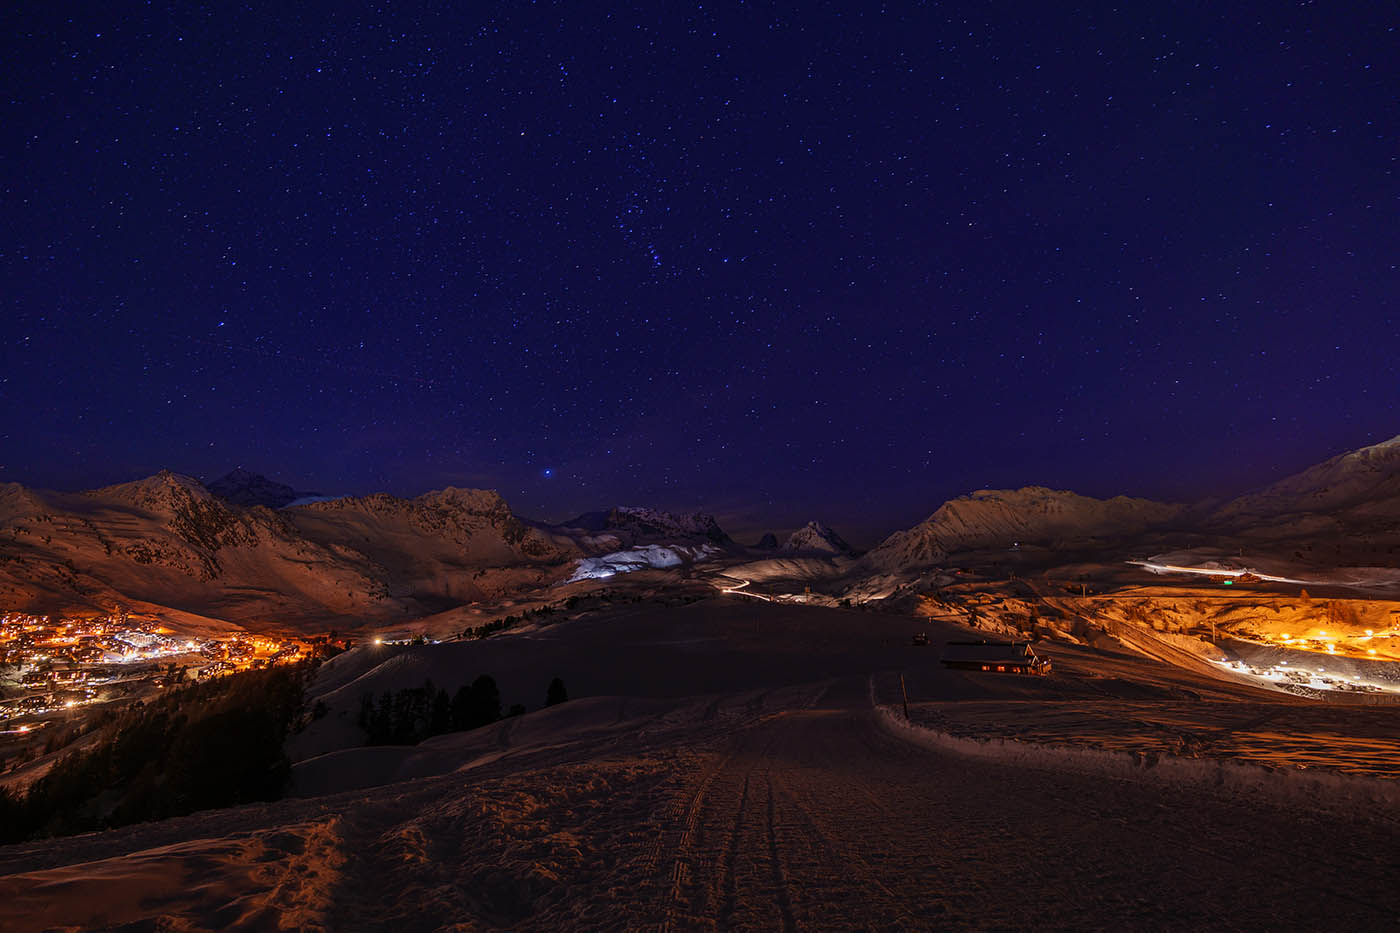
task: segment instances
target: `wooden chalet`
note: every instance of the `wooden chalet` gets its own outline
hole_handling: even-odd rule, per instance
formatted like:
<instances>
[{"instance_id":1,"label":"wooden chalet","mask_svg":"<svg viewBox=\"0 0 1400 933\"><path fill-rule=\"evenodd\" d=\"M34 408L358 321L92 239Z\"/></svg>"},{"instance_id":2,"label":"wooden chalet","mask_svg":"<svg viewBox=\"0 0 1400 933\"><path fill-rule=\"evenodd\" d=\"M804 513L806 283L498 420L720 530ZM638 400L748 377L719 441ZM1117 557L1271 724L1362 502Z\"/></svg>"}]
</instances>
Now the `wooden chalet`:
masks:
<instances>
[{"instance_id":1,"label":"wooden chalet","mask_svg":"<svg viewBox=\"0 0 1400 933\"><path fill-rule=\"evenodd\" d=\"M1037 656L1032 649L1029 642L972 642L956 641L947 643L941 658L943 665L949 668L989 672L1042 675L1050 673L1051 659Z\"/></svg>"}]
</instances>

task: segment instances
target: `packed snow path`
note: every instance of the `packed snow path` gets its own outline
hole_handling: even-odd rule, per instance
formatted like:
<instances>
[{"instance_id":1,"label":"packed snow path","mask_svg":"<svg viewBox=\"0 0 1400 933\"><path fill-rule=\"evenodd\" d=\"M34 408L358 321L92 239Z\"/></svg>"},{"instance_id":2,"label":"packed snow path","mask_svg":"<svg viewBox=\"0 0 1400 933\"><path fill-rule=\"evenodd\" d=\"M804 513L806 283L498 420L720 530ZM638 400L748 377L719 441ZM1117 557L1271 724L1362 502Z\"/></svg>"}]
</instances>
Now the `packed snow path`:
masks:
<instances>
[{"instance_id":1,"label":"packed snow path","mask_svg":"<svg viewBox=\"0 0 1400 933\"><path fill-rule=\"evenodd\" d=\"M949 926L1321 925L1350 917L1359 924L1393 923L1400 915L1391 832L1374 826L1343 826L1165 788L1001 766L926 751L885 733L860 703L858 684L846 683L828 692L814 706L777 712L738 732L724 750L705 758L680 795L667 829L643 863L659 870L630 917L677 930L705 926L763 929L925 929Z\"/></svg>"},{"instance_id":2,"label":"packed snow path","mask_svg":"<svg viewBox=\"0 0 1400 933\"><path fill-rule=\"evenodd\" d=\"M1400 920L1394 813L1358 822L1280 811L1263 802L1215 797L1166 785L1040 770L934 752L888 733L872 711L866 678L844 677L821 684L724 696L629 720L621 702L616 733L573 746L544 747L466 771L325 797L205 814L117 831L0 850L0 925L9 930L105 925L161 916L183 928L436 929L449 925L548 930L587 927L659 929L922 929L956 927L1195 927L1378 928Z\"/></svg>"}]
</instances>

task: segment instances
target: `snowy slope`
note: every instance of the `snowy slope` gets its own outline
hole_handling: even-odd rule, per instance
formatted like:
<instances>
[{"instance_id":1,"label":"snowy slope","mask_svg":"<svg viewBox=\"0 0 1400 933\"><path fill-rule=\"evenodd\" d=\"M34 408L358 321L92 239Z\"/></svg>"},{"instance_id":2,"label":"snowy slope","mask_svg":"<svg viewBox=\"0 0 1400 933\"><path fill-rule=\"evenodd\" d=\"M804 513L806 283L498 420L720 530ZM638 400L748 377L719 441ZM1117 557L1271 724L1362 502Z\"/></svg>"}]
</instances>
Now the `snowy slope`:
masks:
<instances>
[{"instance_id":1,"label":"snowy slope","mask_svg":"<svg viewBox=\"0 0 1400 933\"><path fill-rule=\"evenodd\" d=\"M1359 516L1386 517L1400 520L1400 435L1387 441L1342 454L1271 485L1239 497L1221 506L1216 513L1217 520L1227 522L1238 522L1301 513L1338 513L1355 512Z\"/></svg>"},{"instance_id":2,"label":"snowy slope","mask_svg":"<svg viewBox=\"0 0 1400 933\"><path fill-rule=\"evenodd\" d=\"M0 598L5 608L38 611L106 611L136 603L168 608L256 628L305 627L316 631L418 615L554 579L578 550L560 547L514 517L500 496L488 491L445 489L409 501L387 496L335 500L276 512L260 506L243 508L216 496L191 477L165 472L144 479L77 494L39 492L10 484L0 489Z\"/></svg>"},{"instance_id":3,"label":"snowy slope","mask_svg":"<svg viewBox=\"0 0 1400 933\"><path fill-rule=\"evenodd\" d=\"M951 552L982 548L1009 547L1017 543L1052 543L1088 539L1121 538L1161 526L1181 514L1183 506L1121 496L1106 501L1042 487L1028 487L1016 490L984 490L949 501L918 526L892 535L863 558L863 563L883 573L938 564Z\"/></svg>"},{"instance_id":4,"label":"snowy slope","mask_svg":"<svg viewBox=\"0 0 1400 933\"><path fill-rule=\"evenodd\" d=\"M1218 760L1104 753L1075 741L1072 753L998 737L929 741L883 707L906 693L884 670L907 666L913 620L751 602L689 613L670 610L548 629L534 647L517 638L441 646L454 673L503 672L503 650L518 649L537 688L559 671L581 698L475 731L441 736L413 747L348 748L297 764L298 798L0 849L0 926L7 930L134 927L145 929L688 929L1237 928L1369 929L1387 926L1400 910L1394 850L1394 782L1349 780L1316 768L1240 769L1235 781L1177 781L1178 771L1211 776L1224 770ZM1067 723L1055 729L1073 737L1154 741L1183 737L1228 741L1240 724L1281 750L1326 757L1358 739L1393 749L1394 736L1347 734L1358 710L1319 720L1313 734L1269 740L1274 718L1328 712L1288 697L1280 700L1129 657L1079 650L1056 678L991 678L926 665L908 675L911 720L933 725L951 704L1028 708L1056 704ZM1194 698L1165 709L1171 688L1190 688ZM420 685L425 670L409 666L402 683Z\"/></svg>"}]
</instances>

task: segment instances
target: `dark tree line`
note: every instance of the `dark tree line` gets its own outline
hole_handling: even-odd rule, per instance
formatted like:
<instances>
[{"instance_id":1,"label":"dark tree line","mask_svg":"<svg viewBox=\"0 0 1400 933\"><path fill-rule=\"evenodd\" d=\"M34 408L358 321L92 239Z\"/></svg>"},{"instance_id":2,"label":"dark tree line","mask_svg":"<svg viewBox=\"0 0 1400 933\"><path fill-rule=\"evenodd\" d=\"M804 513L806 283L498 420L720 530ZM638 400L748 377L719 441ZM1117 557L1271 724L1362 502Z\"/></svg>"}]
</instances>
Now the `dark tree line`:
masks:
<instances>
[{"instance_id":1,"label":"dark tree line","mask_svg":"<svg viewBox=\"0 0 1400 933\"><path fill-rule=\"evenodd\" d=\"M291 769L282 744L302 716L303 687L310 665L244 672L171 692L148 704L139 704L117 717L108 735L89 748L65 757L24 792L14 795L0 789L0 841L13 842L30 838L86 832L190 813L199 810L280 798Z\"/></svg>"},{"instance_id":2,"label":"dark tree line","mask_svg":"<svg viewBox=\"0 0 1400 933\"><path fill-rule=\"evenodd\" d=\"M427 680L421 687L382 692L376 700L370 693L362 697L357 723L367 733L367 745L411 745L440 734L474 729L494 723L505 717L526 713L524 705L514 704L503 716L499 689L493 677L483 674L469 685L463 685L453 694ZM555 678L547 690L546 705L551 706L568 699L562 680Z\"/></svg>"},{"instance_id":3,"label":"dark tree line","mask_svg":"<svg viewBox=\"0 0 1400 933\"><path fill-rule=\"evenodd\" d=\"M538 619L547 619L556 613L556 608L547 605L524 611L521 616L508 615L479 626L467 628L458 633L460 638L484 639L496 633L508 630L520 623ZM577 603L577 597L570 597L564 605L571 610Z\"/></svg>"},{"instance_id":4,"label":"dark tree line","mask_svg":"<svg viewBox=\"0 0 1400 933\"><path fill-rule=\"evenodd\" d=\"M485 623L480 626L470 627L460 632L458 637L465 638L484 639L493 634L507 630L515 626L521 620L512 614L500 619Z\"/></svg>"},{"instance_id":5,"label":"dark tree line","mask_svg":"<svg viewBox=\"0 0 1400 933\"><path fill-rule=\"evenodd\" d=\"M429 680L420 687L383 692L376 701L369 693L362 697L358 723L367 733L369 745L401 745L414 744L435 735L477 728L502 719L500 695L496 682L490 675L482 675L469 685L463 685L452 695Z\"/></svg>"}]
</instances>

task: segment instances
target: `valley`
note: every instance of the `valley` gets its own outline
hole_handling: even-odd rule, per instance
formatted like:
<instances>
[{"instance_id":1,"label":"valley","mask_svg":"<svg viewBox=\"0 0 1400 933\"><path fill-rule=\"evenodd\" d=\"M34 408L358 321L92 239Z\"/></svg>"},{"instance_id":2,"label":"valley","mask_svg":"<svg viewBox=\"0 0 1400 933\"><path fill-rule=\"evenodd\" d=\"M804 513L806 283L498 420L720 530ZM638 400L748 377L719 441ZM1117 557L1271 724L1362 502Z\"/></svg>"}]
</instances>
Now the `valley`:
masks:
<instances>
[{"instance_id":1,"label":"valley","mask_svg":"<svg viewBox=\"0 0 1400 933\"><path fill-rule=\"evenodd\" d=\"M1163 923L1380 923L1398 917L1387 841L1400 819L1400 575L1389 555L1400 538L1400 440L1338 458L1278 487L1207 507L1096 499L1040 488L974 493L861 555L821 522L745 547L705 515L619 507L555 524L519 519L494 492L449 489L410 499L379 496L241 505L173 473L81 495L5 488L0 570L16 677L0 685L15 716L1 746L0 785L20 794L76 749L100 747L106 733L87 711L93 696L27 709L85 670L83 692L112 664L147 662L140 684L91 708L139 714L141 698L242 669L318 660L284 740L286 799L0 849L0 919L11 929L120 924L151 915L197 928L275 922L316 930L377 926L405 919L388 890L415 891L414 916L529 929L626 921L626 925L867 926L1093 923L1156 915ZM952 669L939 662L949 642L1028 642L1053 665L1045 677ZM414 697L452 710L437 727L403 718ZM1308 879L1306 899L1274 888L1279 866ZM494 711L480 719L456 711L484 689ZM1246 883L1265 895L1243 907L1231 893ZM1013 877L1027 905L994 895ZM1198 851L1225 852L1218 864L1182 860ZM128 879L135 900L111 896L116 878ZM1065 891L1085 884L1100 892L1092 904ZM1102 857L1052 857L1090 844ZM199 867L198 890L170 885ZM36 893L60 888L83 896L59 901ZM891 834L893 850L860 827Z\"/></svg>"}]
</instances>

